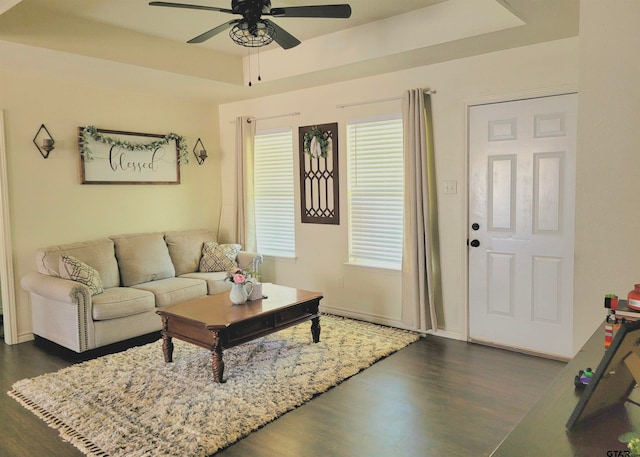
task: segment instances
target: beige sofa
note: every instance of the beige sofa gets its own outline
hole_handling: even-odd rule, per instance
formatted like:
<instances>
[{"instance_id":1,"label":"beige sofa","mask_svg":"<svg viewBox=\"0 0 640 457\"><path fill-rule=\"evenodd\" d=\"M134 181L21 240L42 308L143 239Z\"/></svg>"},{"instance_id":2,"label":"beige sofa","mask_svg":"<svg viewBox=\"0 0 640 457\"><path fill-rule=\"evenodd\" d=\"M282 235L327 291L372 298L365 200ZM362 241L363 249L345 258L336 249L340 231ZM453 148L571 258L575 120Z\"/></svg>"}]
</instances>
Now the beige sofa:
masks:
<instances>
[{"instance_id":1,"label":"beige sofa","mask_svg":"<svg viewBox=\"0 0 640 457\"><path fill-rule=\"evenodd\" d=\"M239 265L250 268L260 260L260 255L239 250L240 245L217 245L215 232L208 230L181 231L117 235L102 239L37 249L36 255L36 270L21 277L21 285L30 294L33 333L77 352L81 352L160 330L161 321L155 309L196 298L229 290L231 284L225 280L229 265ZM209 247L203 259L203 246Z\"/></svg>"}]
</instances>

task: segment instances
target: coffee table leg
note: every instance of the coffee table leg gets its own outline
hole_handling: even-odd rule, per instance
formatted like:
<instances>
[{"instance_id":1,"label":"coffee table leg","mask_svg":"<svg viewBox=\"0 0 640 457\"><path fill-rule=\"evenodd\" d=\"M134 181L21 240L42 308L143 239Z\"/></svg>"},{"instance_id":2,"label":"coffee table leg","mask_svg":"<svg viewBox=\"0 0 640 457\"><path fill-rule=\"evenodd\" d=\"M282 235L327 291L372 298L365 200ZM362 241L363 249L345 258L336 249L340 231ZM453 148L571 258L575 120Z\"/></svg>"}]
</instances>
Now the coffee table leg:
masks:
<instances>
[{"instance_id":1,"label":"coffee table leg","mask_svg":"<svg viewBox=\"0 0 640 457\"><path fill-rule=\"evenodd\" d=\"M313 341L314 343L318 343L320 340L320 331L321 333L320 318L318 317L312 319L311 330Z\"/></svg>"},{"instance_id":2,"label":"coffee table leg","mask_svg":"<svg viewBox=\"0 0 640 457\"><path fill-rule=\"evenodd\" d=\"M163 336L163 344L162 346L164 355L164 359L166 363L172 362L173 348L172 338L170 336L164 335Z\"/></svg>"},{"instance_id":3,"label":"coffee table leg","mask_svg":"<svg viewBox=\"0 0 640 457\"><path fill-rule=\"evenodd\" d=\"M211 356L211 364L213 375L213 381L219 383L223 382L224 364L222 355L222 348L219 343L219 339L216 335L214 338Z\"/></svg>"},{"instance_id":4,"label":"coffee table leg","mask_svg":"<svg viewBox=\"0 0 640 457\"><path fill-rule=\"evenodd\" d=\"M172 358L174 345L173 345L171 336L167 335L168 327L168 320L167 316L162 316L163 326L162 336L163 342L162 346L164 355L164 359L166 363L172 362Z\"/></svg>"}]
</instances>

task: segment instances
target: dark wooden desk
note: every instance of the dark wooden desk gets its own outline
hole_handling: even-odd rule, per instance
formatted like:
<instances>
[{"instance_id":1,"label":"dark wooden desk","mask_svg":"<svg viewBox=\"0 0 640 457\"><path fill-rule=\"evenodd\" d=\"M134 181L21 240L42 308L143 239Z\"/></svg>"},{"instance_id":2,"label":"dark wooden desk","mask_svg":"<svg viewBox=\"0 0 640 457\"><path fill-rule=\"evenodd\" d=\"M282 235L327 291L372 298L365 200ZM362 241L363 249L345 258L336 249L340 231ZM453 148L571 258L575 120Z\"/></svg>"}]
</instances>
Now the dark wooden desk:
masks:
<instances>
[{"instance_id":1,"label":"dark wooden desk","mask_svg":"<svg viewBox=\"0 0 640 457\"><path fill-rule=\"evenodd\" d=\"M552 456L556 457L573 456L625 456L627 448L625 443L621 443L618 439L623 434L640 430L640 406L628 403L607 411L601 418L585 423L570 431L566 430L565 425L579 400L581 392L574 388L574 378L578 371L587 367L596 369L604 354L604 328L600 325L593 335L553 382L549 389L491 455L493 457ZM637 389L630 397L637 401L638 394Z\"/></svg>"}]
</instances>

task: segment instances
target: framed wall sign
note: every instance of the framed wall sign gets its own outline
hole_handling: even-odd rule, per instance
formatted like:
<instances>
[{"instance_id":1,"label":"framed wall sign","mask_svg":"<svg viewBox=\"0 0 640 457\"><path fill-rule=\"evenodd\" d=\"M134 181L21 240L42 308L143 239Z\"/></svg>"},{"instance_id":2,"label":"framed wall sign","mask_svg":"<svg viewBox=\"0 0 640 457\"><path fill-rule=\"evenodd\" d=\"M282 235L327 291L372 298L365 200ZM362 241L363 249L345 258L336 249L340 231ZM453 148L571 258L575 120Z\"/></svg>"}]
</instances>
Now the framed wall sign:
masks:
<instances>
[{"instance_id":1,"label":"framed wall sign","mask_svg":"<svg viewBox=\"0 0 640 457\"><path fill-rule=\"evenodd\" d=\"M79 142L81 173L82 184L180 184L179 149L179 139L174 135L151 134L99 129L90 129L79 127Z\"/></svg>"},{"instance_id":2,"label":"framed wall sign","mask_svg":"<svg viewBox=\"0 0 640 457\"><path fill-rule=\"evenodd\" d=\"M338 123L299 127L300 180L301 192L301 219L303 223L315 223L340 225L339 199L338 150Z\"/></svg>"}]
</instances>

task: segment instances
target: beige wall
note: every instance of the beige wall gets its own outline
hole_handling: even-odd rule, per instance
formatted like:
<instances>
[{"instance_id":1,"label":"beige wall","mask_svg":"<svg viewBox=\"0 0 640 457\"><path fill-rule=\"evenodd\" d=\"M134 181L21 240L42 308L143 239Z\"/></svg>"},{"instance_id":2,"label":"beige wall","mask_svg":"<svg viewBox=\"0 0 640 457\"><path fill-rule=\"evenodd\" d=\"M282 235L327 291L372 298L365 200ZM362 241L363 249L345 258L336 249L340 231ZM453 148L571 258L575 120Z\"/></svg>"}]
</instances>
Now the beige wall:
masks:
<instances>
[{"instance_id":1,"label":"beige wall","mask_svg":"<svg viewBox=\"0 0 640 457\"><path fill-rule=\"evenodd\" d=\"M296 146L298 126L339 122L341 223L337 226L301 224L297 201L296 246L298 258L294 261L268 261L265 270L270 272L268 279L284 284L295 285L324 292L323 305L326 309L383 323L400 324L400 277L398 272L359 267L347 264L347 204L345 126L348 120L400 111L400 101L373 104L341 109L335 107L339 104L399 97L404 89L416 87L431 87L437 91L432 100L434 113L437 179L440 191L444 181L455 180L458 184L458 194L439 194L439 203L444 297L439 312L441 331L453 337L463 338L466 334L466 138L465 112L466 104L508 98L570 88L577 89L578 77L578 38L573 38L549 43L520 48L362 79L220 106L220 121L223 175L223 205L233 206L234 143L233 118L239 115L266 117L300 111L298 116L259 121L257 129L292 126ZM344 278L344 287L338 287L338 277ZM299 187L296 171L296 193Z\"/></svg>"},{"instance_id":2,"label":"beige wall","mask_svg":"<svg viewBox=\"0 0 640 457\"><path fill-rule=\"evenodd\" d=\"M11 217L13 264L16 282L18 336L21 341L31 337L30 311L27 294L19 287L19 279L25 272L34 269L34 254L37 247L93 239L111 234L208 227L217 228L220 209L219 159L217 106L175 98L169 93L133 89L121 83L110 85L104 78L94 79L89 75L59 77L42 66L41 71L24 71L17 65L0 69L0 109L4 109ZM189 151L200 136L211 156L204 166L198 166L192 155L189 164L181 168L181 185L81 185L77 144L77 127L93 123L99 128L164 134L174 132L187 137ZM56 147L46 161L32 143L33 136L43 122L56 140ZM29 54L22 56L29 62Z\"/></svg>"},{"instance_id":3,"label":"beige wall","mask_svg":"<svg viewBox=\"0 0 640 457\"><path fill-rule=\"evenodd\" d=\"M611 292L624 296L640 278L634 268L640 247L636 235L640 214L636 209L640 186L636 178L640 169L640 130L638 126L640 63L634 56L640 45L640 37L634 19L640 15L640 2L581 0L580 38L525 47L358 80L221 106L218 118L215 105L171 98L171 92L155 93L106 85L103 79L85 75L82 83L57 77L31 61L29 73L19 74L7 66L0 67L0 108L5 110L15 278L32 268L34 249L48 244L89 239L114 233L217 225L220 204L234 207L233 178L234 116L243 114L261 117L299 111L302 115L259 122L258 128L292 126L297 141L297 126L338 121L341 127L340 138L344 140L344 124L350 119L399 110L399 103L393 102L336 110L335 104L396 97L406 88L433 86L438 187L446 180L458 181L458 195L439 195L443 257L444 301L440 310L442 332L458 338L466 332L466 246L466 195L465 104L569 87L580 89L576 211L574 350L578 349L603 317L602 295ZM341 226L326 226L296 223L298 258L294 261L269 261L265 268L271 280L325 291L325 307L391 324L400 320L398 273L346 265L346 166L341 142ZM215 158L200 168L193 162L184 168L182 186L83 186L79 184L75 134L77 126L89 123L113 129L181 133L192 140L201 136L210 152L221 154L221 171ZM30 142L39 125L45 122L59 142L50 159L43 160ZM27 337L30 327L28 299L16 283L19 335ZM344 288L337 287L337 277L344 277ZM225 192L218 185L222 175ZM139 73L128 69L129 76Z\"/></svg>"},{"instance_id":4,"label":"beige wall","mask_svg":"<svg viewBox=\"0 0 640 457\"><path fill-rule=\"evenodd\" d=\"M637 22L640 12L640 2L629 0L606 2L595 0L580 0L580 63L577 182L576 197L576 222L574 334L575 348L579 347L604 317L603 296L607 293L616 293L623 298L640 280L639 260L640 256L640 212L638 208L640 193L640 115L640 62L636 56L640 45L640 33Z\"/></svg>"}]
</instances>

